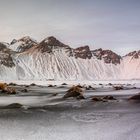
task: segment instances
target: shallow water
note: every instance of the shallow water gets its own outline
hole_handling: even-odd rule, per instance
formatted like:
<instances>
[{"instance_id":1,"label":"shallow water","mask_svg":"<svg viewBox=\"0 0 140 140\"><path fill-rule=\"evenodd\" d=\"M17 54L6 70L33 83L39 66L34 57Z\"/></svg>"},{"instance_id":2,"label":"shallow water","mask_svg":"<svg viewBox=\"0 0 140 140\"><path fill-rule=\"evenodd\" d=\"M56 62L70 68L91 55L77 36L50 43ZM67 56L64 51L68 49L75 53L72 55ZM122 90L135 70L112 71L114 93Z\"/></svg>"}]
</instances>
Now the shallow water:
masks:
<instances>
[{"instance_id":1,"label":"shallow water","mask_svg":"<svg viewBox=\"0 0 140 140\"><path fill-rule=\"evenodd\" d=\"M65 92L69 88L68 86L60 87L45 87L33 86L28 88L28 93L19 92L19 94L10 96L0 96L0 106L3 107L11 103L20 103L25 106L20 109L0 109L0 140L140 140L140 103L135 102L127 100L130 96L139 92L139 89L128 89L117 91L107 87L102 87L95 90L83 91L86 98L85 100L78 100L71 98L72 99L63 100L62 98ZM100 96L107 95L113 95L117 100L110 101L106 102L95 102L91 101L92 96L96 96L96 95ZM52 96L52 93L58 93L58 96ZM15 87L20 91L21 87Z\"/></svg>"}]
</instances>

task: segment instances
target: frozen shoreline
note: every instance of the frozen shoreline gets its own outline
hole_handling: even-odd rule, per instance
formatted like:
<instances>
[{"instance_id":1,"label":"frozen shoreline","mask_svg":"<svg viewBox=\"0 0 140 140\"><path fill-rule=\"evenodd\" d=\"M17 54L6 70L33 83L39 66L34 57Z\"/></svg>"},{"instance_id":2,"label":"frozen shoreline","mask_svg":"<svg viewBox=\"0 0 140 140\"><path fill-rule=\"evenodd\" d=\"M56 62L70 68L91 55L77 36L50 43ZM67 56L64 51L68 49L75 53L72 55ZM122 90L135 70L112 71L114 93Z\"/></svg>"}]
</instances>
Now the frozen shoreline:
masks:
<instances>
[{"instance_id":1,"label":"frozen shoreline","mask_svg":"<svg viewBox=\"0 0 140 140\"><path fill-rule=\"evenodd\" d=\"M6 96L2 95L0 98L0 106L6 106L12 103L19 103L23 105L23 108L15 109L0 109L0 140L140 140L140 112L139 103L132 102L127 100L130 96L138 93L140 91L139 87L139 83L135 84L134 80L132 84L127 86L128 82L123 86L127 88L117 91L105 84L104 85L100 85L96 83L98 85L93 84L96 88L96 90L85 90L84 92L85 100L79 100L73 99L61 100L66 91L69 89L70 85L60 86L60 82L57 87L37 86L29 86L27 94L20 92L16 95ZM117 100L110 101L106 102L95 102L91 100L92 96L104 96L107 95L113 95ZM15 86L19 91L27 86ZM53 93L58 93L58 96L52 96ZM17 84L30 84L22 81L21 83ZM136 86L137 84L139 88L132 88ZM38 82L39 85L42 84Z\"/></svg>"},{"instance_id":2,"label":"frozen shoreline","mask_svg":"<svg viewBox=\"0 0 140 140\"><path fill-rule=\"evenodd\" d=\"M21 85L29 85L33 83L38 84L36 85L41 85L45 86L50 84L55 85L60 85L64 83L65 83L69 85L81 84L85 85L84 84L88 85L101 84L106 84L110 83L115 84L134 84L139 85L140 88L140 80L101 80L103 81L99 80L89 81L90 80L85 80L79 81L81 80L77 81L79 80L75 81L69 81L65 80L57 81L53 81L49 80L51 81L47 80L49 81L35 80L26 80L28 81L22 80L0 80L0 82L9 83L15 83Z\"/></svg>"},{"instance_id":3,"label":"frozen shoreline","mask_svg":"<svg viewBox=\"0 0 140 140\"><path fill-rule=\"evenodd\" d=\"M44 109L39 108L37 109L22 109L4 110L0 110L0 134L1 140L60 140L95 140L126 140L124 139L131 140L138 140L140 137L139 130L140 132L140 111L139 106L140 104L135 104L126 102L94 103L90 103L86 105L79 102L71 107L68 105L55 105L49 106Z\"/></svg>"}]
</instances>

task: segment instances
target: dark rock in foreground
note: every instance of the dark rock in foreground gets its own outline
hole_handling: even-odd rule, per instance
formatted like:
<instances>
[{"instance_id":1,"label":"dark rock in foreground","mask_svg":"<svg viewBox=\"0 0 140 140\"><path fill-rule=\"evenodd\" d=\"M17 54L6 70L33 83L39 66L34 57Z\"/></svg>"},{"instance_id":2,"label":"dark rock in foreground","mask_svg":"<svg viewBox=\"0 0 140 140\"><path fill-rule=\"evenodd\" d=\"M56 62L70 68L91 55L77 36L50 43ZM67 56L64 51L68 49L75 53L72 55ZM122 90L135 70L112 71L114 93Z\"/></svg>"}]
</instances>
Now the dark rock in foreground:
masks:
<instances>
[{"instance_id":1,"label":"dark rock in foreground","mask_svg":"<svg viewBox=\"0 0 140 140\"><path fill-rule=\"evenodd\" d=\"M122 90L123 88L123 86L114 86L112 87L116 90Z\"/></svg>"},{"instance_id":2,"label":"dark rock in foreground","mask_svg":"<svg viewBox=\"0 0 140 140\"><path fill-rule=\"evenodd\" d=\"M22 108L22 105L18 103L13 103L8 105L4 108L10 109L21 108Z\"/></svg>"},{"instance_id":3,"label":"dark rock in foreground","mask_svg":"<svg viewBox=\"0 0 140 140\"><path fill-rule=\"evenodd\" d=\"M57 93L53 93L52 96L57 96L59 94Z\"/></svg>"},{"instance_id":4,"label":"dark rock in foreground","mask_svg":"<svg viewBox=\"0 0 140 140\"><path fill-rule=\"evenodd\" d=\"M34 83L30 84L30 86L37 86L35 85L37 84Z\"/></svg>"},{"instance_id":5,"label":"dark rock in foreground","mask_svg":"<svg viewBox=\"0 0 140 140\"><path fill-rule=\"evenodd\" d=\"M17 86L17 84L15 83L9 83L9 86Z\"/></svg>"},{"instance_id":6,"label":"dark rock in foreground","mask_svg":"<svg viewBox=\"0 0 140 140\"><path fill-rule=\"evenodd\" d=\"M8 86L6 83L0 83L0 89L2 93L7 94L16 94L17 93L15 88L9 87Z\"/></svg>"},{"instance_id":7,"label":"dark rock in foreground","mask_svg":"<svg viewBox=\"0 0 140 140\"><path fill-rule=\"evenodd\" d=\"M98 97L94 97L93 96L92 101L103 101L102 98Z\"/></svg>"},{"instance_id":8,"label":"dark rock in foreground","mask_svg":"<svg viewBox=\"0 0 140 140\"><path fill-rule=\"evenodd\" d=\"M104 97L103 98L103 99L108 100L115 100L117 99L112 96L106 96Z\"/></svg>"},{"instance_id":9,"label":"dark rock in foreground","mask_svg":"<svg viewBox=\"0 0 140 140\"><path fill-rule=\"evenodd\" d=\"M26 89L22 89L21 92L28 92L28 90Z\"/></svg>"},{"instance_id":10,"label":"dark rock in foreground","mask_svg":"<svg viewBox=\"0 0 140 140\"><path fill-rule=\"evenodd\" d=\"M64 96L63 98L76 97L78 99L84 99L83 92L83 90L78 86L74 86L70 88Z\"/></svg>"},{"instance_id":11,"label":"dark rock in foreground","mask_svg":"<svg viewBox=\"0 0 140 140\"><path fill-rule=\"evenodd\" d=\"M93 88L93 87L89 85L89 86L86 87L86 90L95 90L95 88Z\"/></svg>"},{"instance_id":12,"label":"dark rock in foreground","mask_svg":"<svg viewBox=\"0 0 140 140\"><path fill-rule=\"evenodd\" d=\"M62 83L62 85L68 85L66 83Z\"/></svg>"},{"instance_id":13,"label":"dark rock in foreground","mask_svg":"<svg viewBox=\"0 0 140 140\"><path fill-rule=\"evenodd\" d=\"M140 93L138 94L133 96L128 99L130 100L135 100L140 101Z\"/></svg>"},{"instance_id":14,"label":"dark rock in foreground","mask_svg":"<svg viewBox=\"0 0 140 140\"><path fill-rule=\"evenodd\" d=\"M10 94L13 95L11 94L16 94L17 93L15 89L10 87L8 87L4 89L3 88L2 93Z\"/></svg>"},{"instance_id":15,"label":"dark rock in foreground","mask_svg":"<svg viewBox=\"0 0 140 140\"><path fill-rule=\"evenodd\" d=\"M114 97L109 95L110 96L98 97L94 97L93 96L92 101L100 101L105 102L109 100L116 100Z\"/></svg>"},{"instance_id":16,"label":"dark rock in foreground","mask_svg":"<svg viewBox=\"0 0 140 140\"><path fill-rule=\"evenodd\" d=\"M48 87L55 87L55 85L48 85Z\"/></svg>"}]
</instances>

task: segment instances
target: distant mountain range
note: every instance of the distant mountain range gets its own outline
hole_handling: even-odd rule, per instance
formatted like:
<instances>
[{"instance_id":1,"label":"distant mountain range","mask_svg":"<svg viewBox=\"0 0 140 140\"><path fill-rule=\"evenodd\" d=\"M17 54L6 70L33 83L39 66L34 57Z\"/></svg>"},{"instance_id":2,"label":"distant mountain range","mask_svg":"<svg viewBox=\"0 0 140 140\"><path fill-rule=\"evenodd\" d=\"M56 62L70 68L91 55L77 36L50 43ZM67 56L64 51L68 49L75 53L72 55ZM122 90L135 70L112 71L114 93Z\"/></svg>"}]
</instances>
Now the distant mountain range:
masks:
<instances>
[{"instance_id":1,"label":"distant mountain range","mask_svg":"<svg viewBox=\"0 0 140 140\"><path fill-rule=\"evenodd\" d=\"M134 51L122 57L114 52L110 50L105 50L101 49L91 50L89 46L84 46L76 48L72 48L68 45L66 45L58 40L52 36L48 37L39 43L35 40L27 36L22 38L18 40L14 39L10 44L1 42L0 45L0 79L3 80L104 80L135 79L140 79L140 51Z\"/></svg>"}]
</instances>

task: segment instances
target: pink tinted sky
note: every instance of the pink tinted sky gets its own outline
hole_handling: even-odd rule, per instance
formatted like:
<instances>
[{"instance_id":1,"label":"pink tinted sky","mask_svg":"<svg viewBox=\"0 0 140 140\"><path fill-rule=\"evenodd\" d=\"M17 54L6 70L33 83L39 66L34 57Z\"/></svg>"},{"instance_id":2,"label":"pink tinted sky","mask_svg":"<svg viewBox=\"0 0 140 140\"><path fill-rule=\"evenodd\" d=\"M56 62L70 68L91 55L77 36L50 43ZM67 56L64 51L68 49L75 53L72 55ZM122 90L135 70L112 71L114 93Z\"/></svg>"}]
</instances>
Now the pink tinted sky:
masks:
<instances>
[{"instance_id":1,"label":"pink tinted sky","mask_svg":"<svg viewBox=\"0 0 140 140\"><path fill-rule=\"evenodd\" d=\"M18 39L24 36L30 36L40 41L46 37L51 35L55 36L63 42L72 46L72 47L76 47L84 45L90 45L91 49L102 48L107 49L111 49L122 55L123 55L131 51L140 49L140 17L139 19L140 11L140 0L23 0L0 0L0 20L1 18L0 27L0 41L9 42L14 38Z\"/></svg>"}]
</instances>

